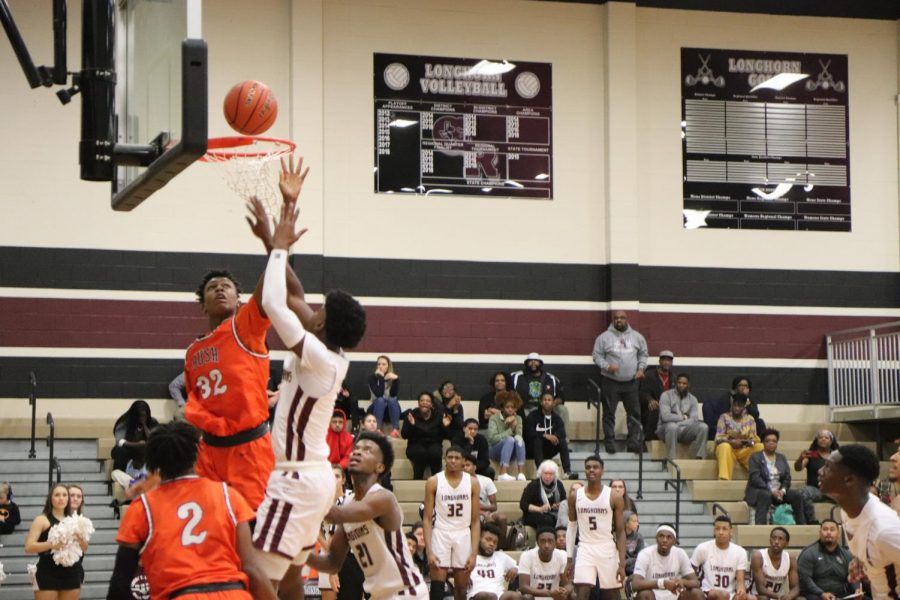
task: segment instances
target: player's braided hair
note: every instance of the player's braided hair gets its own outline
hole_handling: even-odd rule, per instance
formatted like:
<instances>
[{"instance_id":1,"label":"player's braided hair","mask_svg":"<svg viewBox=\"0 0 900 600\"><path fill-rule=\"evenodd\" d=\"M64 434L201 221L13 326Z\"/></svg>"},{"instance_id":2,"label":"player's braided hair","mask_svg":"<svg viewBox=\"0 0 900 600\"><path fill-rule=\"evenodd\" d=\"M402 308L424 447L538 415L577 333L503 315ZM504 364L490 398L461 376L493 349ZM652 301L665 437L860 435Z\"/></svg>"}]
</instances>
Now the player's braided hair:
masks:
<instances>
[{"instance_id":1,"label":"player's braided hair","mask_svg":"<svg viewBox=\"0 0 900 600\"><path fill-rule=\"evenodd\" d=\"M357 442L367 440L371 441L377 445L382 455L381 463L385 466L382 476L390 472L395 458L393 447L387 437L382 434L368 431L363 431L358 435Z\"/></svg>"},{"instance_id":2,"label":"player's braided hair","mask_svg":"<svg viewBox=\"0 0 900 600\"><path fill-rule=\"evenodd\" d=\"M146 463L148 470L152 472L158 469L161 479L167 480L188 474L192 469L197 458L199 437L199 431L187 422L174 421L169 423L157 426L152 432L147 442L146 449Z\"/></svg>"},{"instance_id":3,"label":"player's braided hair","mask_svg":"<svg viewBox=\"0 0 900 600\"><path fill-rule=\"evenodd\" d=\"M240 295L242 291L240 283L230 271L223 269L211 270L206 273L195 292L197 297L198 302L202 305L204 302L204 298L205 288L209 281L216 278L227 278L234 284L237 294Z\"/></svg>"},{"instance_id":4,"label":"player's braided hair","mask_svg":"<svg viewBox=\"0 0 900 600\"><path fill-rule=\"evenodd\" d=\"M325 304L325 332L327 340L330 344L346 349L351 349L356 347L364 336L366 329L366 311L353 296L342 290L333 290L327 293Z\"/></svg>"}]
</instances>

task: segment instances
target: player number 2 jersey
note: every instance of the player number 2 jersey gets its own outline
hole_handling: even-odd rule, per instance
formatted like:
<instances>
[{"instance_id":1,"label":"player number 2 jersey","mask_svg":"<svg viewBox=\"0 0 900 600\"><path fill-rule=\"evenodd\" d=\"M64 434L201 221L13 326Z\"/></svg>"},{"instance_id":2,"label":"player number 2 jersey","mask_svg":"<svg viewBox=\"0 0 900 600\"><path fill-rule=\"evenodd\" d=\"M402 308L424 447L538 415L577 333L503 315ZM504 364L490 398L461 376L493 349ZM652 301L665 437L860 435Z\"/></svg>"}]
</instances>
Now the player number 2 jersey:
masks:
<instances>
[{"instance_id":1,"label":"player number 2 jersey","mask_svg":"<svg viewBox=\"0 0 900 600\"><path fill-rule=\"evenodd\" d=\"M424 581L413 561L402 530L385 531L373 519L359 523L345 523L343 527L350 547L365 576L364 591L371 595L371 600L379 600L395 595L416 595L416 591L425 593L422 589L416 590L424 585ZM374 484L366 494L371 494L384 489L378 484ZM351 497L345 504L349 505L357 501Z\"/></svg>"},{"instance_id":2,"label":"player number 2 jersey","mask_svg":"<svg viewBox=\"0 0 900 600\"><path fill-rule=\"evenodd\" d=\"M613 524L613 513L610 503L611 488L604 486L599 496L594 501L586 496L586 487L579 488L576 494L576 510L579 540L581 544L615 544L612 532Z\"/></svg>"},{"instance_id":3,"label":"player number 2 jersey","mask_svg":"<svg viewBox=\"0 0 900 600\"><path fill-rule=\"evenodd\" d=\"M472 491L471 476L467 473L461 473L461 478L457 487L452 487L446 477L444 471L437 473L437 484L435 498L435 527L445 530L451 530L468 529L471 525Z\"/></svg>"}]
</instances>

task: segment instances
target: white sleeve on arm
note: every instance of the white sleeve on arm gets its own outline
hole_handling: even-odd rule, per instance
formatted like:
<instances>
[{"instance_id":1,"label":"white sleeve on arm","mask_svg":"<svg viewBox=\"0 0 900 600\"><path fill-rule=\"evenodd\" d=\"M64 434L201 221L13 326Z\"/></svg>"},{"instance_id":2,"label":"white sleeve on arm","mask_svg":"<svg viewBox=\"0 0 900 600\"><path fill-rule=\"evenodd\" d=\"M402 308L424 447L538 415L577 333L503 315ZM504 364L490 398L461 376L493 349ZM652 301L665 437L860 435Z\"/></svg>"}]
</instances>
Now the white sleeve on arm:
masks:
<instances>
[{"instance_id":1,"label":"white sleeve on arm","mask_svg":"<svg viewBox=\"0 0 900 600\"><path fill-rule=\"evenodd\" d=\"M566 545L567 558L573 558L575 553L576 541L578 527L577 520L570 520L567 530Z\"/></svg>"},{"instance_id":2,"label":"white sleeve on arm","mask_svg":"<svg viewBox=\"0 0 900 600\"><path fill-rule=\"evenodd\" d=\"M302 340L306 333L297 315L290 310L287 304L286 270L287 264L287 251L276 249L271 252L265 273L262 302L262 307L282 341L289 350Z\"/></svg>"}]
</instances>

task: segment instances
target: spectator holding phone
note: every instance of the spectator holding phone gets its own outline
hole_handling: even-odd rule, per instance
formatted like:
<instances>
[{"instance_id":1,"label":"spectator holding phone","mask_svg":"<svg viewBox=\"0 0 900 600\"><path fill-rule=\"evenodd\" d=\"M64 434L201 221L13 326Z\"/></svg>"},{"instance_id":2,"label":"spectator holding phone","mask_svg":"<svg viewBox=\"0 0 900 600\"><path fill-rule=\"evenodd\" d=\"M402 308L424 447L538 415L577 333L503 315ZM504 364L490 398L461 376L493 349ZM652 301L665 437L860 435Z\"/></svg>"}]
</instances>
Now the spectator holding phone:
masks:
<instances>
[{"instance_id":1,"label":"spectator holding phone","mask_svg":"<svg viewBox=\"0 0 900 600\"><path fill-rule=\"evenodd\" d=\"M749 399L746 395L738 393L733 396L731 411L720 416L718 421L715 439L716 445L716 456L718 464L718 479L731 481L735 462L739 462L747 469L750 457L754 453L763 451L763 446L757 433L756 423L754 418L744 410Z\"/></svg>"},{"instance_id":2,"label":"spectator holding phone","mask_svg":"<svg viewBox=\"0 0 900 600\"><path fill-rule=\"evenodd\" d=\"M832 452L839 449L839 445L833 432L826 429L818 431L808 450L803 450L794 464L794 470L799 472L806 468L806 485L799 490L805 501L806 524L819 524L815 517L815 510L814 503L825 499L818 485L818 473Z\"/></svg>"}]
</instances>

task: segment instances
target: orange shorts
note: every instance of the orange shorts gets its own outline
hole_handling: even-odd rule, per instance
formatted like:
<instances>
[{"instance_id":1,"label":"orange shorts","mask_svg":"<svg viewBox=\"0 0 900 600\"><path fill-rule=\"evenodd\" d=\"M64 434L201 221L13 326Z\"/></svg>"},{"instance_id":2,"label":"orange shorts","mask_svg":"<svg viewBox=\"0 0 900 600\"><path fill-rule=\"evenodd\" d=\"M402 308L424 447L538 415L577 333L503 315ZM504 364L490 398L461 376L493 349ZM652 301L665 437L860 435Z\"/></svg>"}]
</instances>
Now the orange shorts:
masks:
<instances>
[{"instance_id":1,"label":"orange shorts","mask_svg":"<svg viewBox=\"0 0 900 600\"><path fill-rule=\"evenodd\" d=\"M263 500L269 476L273 470L275 462L270 433L262 437L247 443L230 447L211 447L201 440L196 467L197 474L216 481L224 481L242 494L255 512Z\"/></svg>"},{"instance_id":2,"label":"orange shorts","mask_svg":"<svg viewBox=\"0 0 900 600\"><path fill-rule=\"evenodd\" d=\"M177 597L176 600L254 600L248 591L242 590L223 590L203 593L187 594Z\"/></svg>"}]
</instances>

